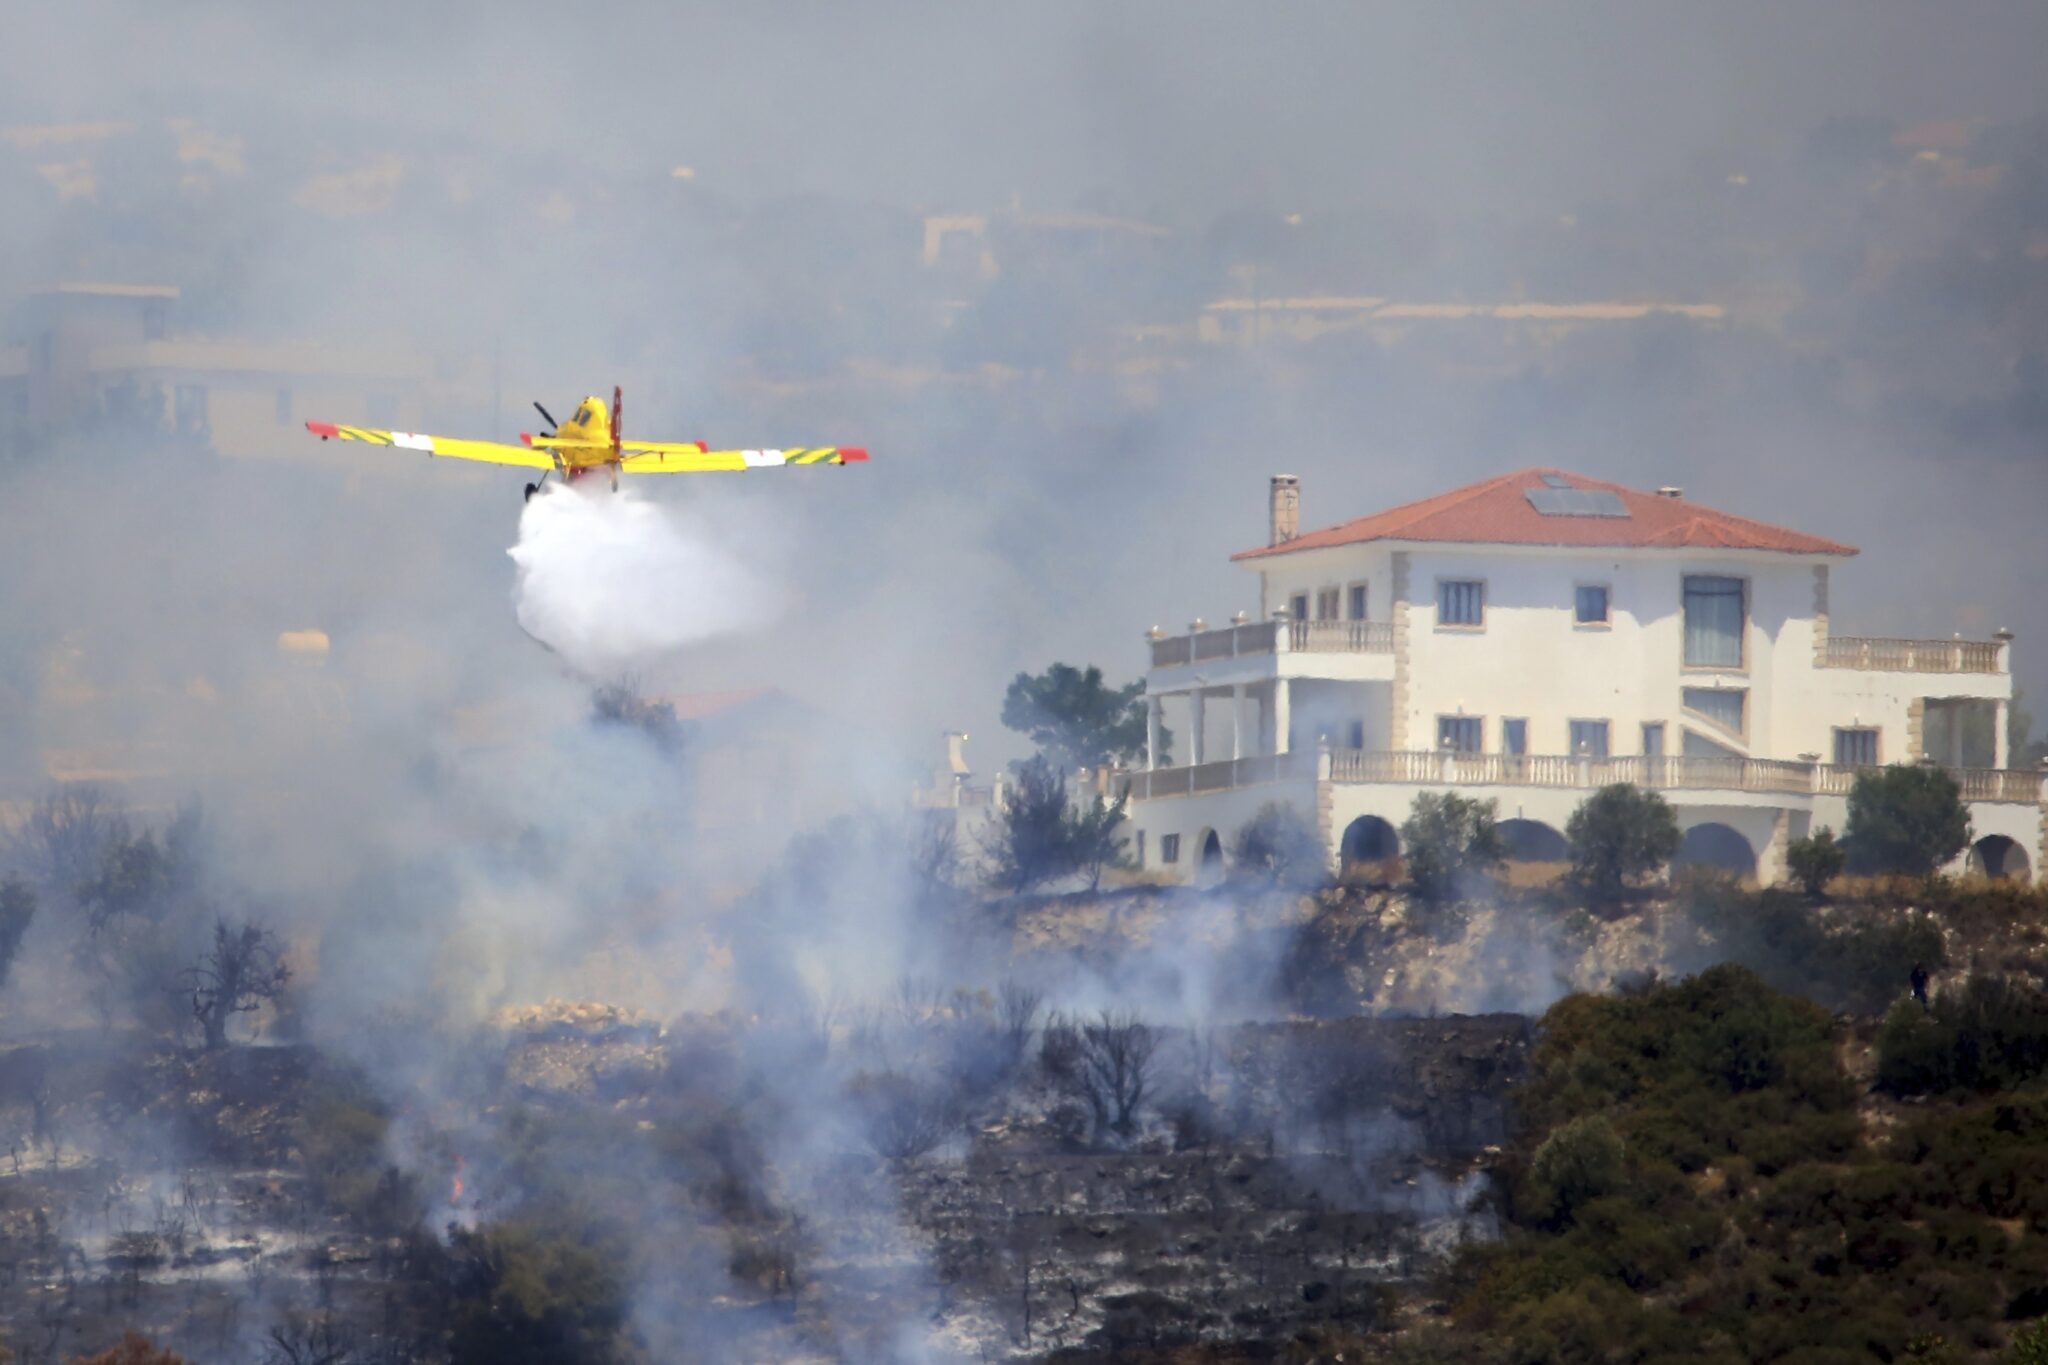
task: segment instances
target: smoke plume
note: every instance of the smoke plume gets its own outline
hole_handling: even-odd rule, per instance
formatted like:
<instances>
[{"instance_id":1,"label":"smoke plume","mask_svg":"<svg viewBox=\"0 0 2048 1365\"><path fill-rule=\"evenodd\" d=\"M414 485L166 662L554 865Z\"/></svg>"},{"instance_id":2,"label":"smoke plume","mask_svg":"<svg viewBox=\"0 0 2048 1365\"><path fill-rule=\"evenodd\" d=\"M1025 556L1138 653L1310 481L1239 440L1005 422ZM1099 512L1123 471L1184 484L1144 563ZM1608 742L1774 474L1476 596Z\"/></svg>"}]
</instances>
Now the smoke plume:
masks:
<instances>
[{"instance_id":1,"label":"smoke plume","mask_svg":"<svg viewBox=\"0 0 2048 1365\"><path fill-rule=\"evenodd\" d=\"M654 658L715 637L765 625L781 612L784 596L702 529L688 525L677 515L624 489L615 495L556 488L529 501L521 518L519 543L508 552L518 568L515 609L521 627L581 671L593 674Z\"/></svg>"}]
</instances>

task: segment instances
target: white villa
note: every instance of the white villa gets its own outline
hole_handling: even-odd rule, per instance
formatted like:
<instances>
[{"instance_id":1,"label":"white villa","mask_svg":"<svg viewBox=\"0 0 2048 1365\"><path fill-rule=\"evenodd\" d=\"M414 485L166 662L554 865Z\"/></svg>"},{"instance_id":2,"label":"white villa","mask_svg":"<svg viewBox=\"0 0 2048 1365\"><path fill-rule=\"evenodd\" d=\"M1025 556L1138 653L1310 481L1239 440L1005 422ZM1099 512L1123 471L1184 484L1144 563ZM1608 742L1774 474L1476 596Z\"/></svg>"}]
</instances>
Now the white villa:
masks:
<instances>
[{"instance_id":1,"label":"white villa","mask_svg":"<svg viewBox=\"0 0 2048 1365\"><path fill-rule=\"evenodd\" d=\"M1220 870L1235 832L1266 802L1289 803L1315 818L1334 866L1398 854L1398 829L1418 791L1443 788L1495 799L1510 845L1524 858L1563 858L1568 815L1593 788L1623 780L1664 793L1685 834L1679 861L1713 863L1769 882L1784 876L1786 845L1823 824L1842 831L1848 790L1859 768L1904 761L1935 761L1952 769L1970 806L1974 840L1965 862L1990 875L2028 878L2048 861L2042 770L2009 770L2010 632L1982 641L1848 637L1830 631L1830 577L1855 548L1693 504L1675 487L1644 492L1551 469L1528 469L1303 535L1296 478L1272 478L1269 544L1233 556L1259 575L1259 612L1173 634L1153 628L1147 686L1153 741L1145 770L1129 774L1135 854L1145 868L1194 879ZM1161 725L1171 730L1174 767L1159 764Z\"/></svg>"}]
</instances>

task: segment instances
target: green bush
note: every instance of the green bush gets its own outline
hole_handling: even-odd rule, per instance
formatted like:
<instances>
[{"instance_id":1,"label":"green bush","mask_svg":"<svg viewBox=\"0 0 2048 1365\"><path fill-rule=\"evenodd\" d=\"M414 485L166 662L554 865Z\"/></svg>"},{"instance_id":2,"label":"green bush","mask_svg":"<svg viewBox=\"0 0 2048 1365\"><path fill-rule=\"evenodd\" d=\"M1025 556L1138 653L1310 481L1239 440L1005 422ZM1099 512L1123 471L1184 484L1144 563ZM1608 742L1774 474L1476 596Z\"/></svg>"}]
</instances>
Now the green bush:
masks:
<instances>
[{"instance_id":1,"label":"green bush","mask_svg":"<svg viewBox=\"0 0 2048 1365\"><path fill-rule=\"evenodd\" d=\"M1410 814L1399 829L1407 872L1419 896L1434 904L1456 897L1505 861L1506 843L1496 827L1496 801L1469 799L1450 793L1425 792L1415 797Z\"/></svg>"},{"instance_id":2,"label":"green bush","mask_svg":"<svg viewBox=\"0 0 2048 1365\"><path fill-rule=\"evenodd\" d=\"M1576 1213L1590 1203L1620 1193L1625 1186L1627 1157L1623 1141L1604 1117L1595 1115L1574 1120L1557 1129L1538 1147L1530 1164L1526 1211L1548 1225L1572 1223Z\"/></svg>"},{"instance_id":3,"label":"green bush","mask_svg":"<svg viewBox=\"0 0 2048 1365\"><path fill-rule=\"evenodd\" d=\"M1939 969L1947 960L1940 924L1927 916L1839 912L1825 917L1806 898L1779 888L1747 891L1729 884L1688 887L1680 904L1697 928L1714 937L1721 958L1748 967L1776 989L1797 993L1829 1007L1868 1012L1879 1010L1906 985L1913 962Z\"/></svg>"},{"instance_id":4,"label":"green bush","mask_svg":"<svg viewBox=\"0 0 2048 1365\"><path fill-rule=\"evenodd\" d=\"M545 1215L452 1232L450 1251L456 1266L450 1357L452 1365L598 1365L619 1359L615 1339L628 1308L623 1236L567 1208L555 1208Z\"/></svg>"},{"instance_id":5,"label":"green bush","mask_svg":"<svg viewBox=\"0 0 2048 1365\"><path fill-rule=\"evenodd\" d=\"M2000 977L1972 975L1957 988L1940 993L1925 1012L1910 1001L1900 1001L1886 1017L1878 1037L1878 1081L1882 1087L1896 1094L1934 1093L1953 1088L2011 1088L2048 1073L2048 992Z\"/></svg>"},{"instance_id":6,"label":"green bush","mask_svg":"<svg viewBox=\"0 0 2048 1365\"><path fill-rule=\"evenodd\" d=\"M1844 871L1847 864L1847 850L1836 840L1831 827L1823 826L1808 836L1791 842L1787 850L1788 870L1809 896L1818 897L1823 894L1828 883Z\"/></svg>"},{"instance_id":7,"label":"green bush","mask_svg":"<svg viewBox=\"0 0 2048 1365\"><path fill-rule=\"evenodd\" d=\"M1940 767L1893 765L1877 771L1858 774L1848 796L1848 817L1843 840L1851 869L1861 874L1895 873L1926 878L1961 853L1971 841L1970 820L1955 780Z\"/></svg>"},{"instance_id":8,"label":"green bush","mask_svg":"<svg viewBox=\"0 0 2048 1365\"><path fill-rule=\"evenodd\" d=\"M1329 878L1322 840L1312 822L1289 803L1266 803L1238 830L1233 843L1233 871L1246 878L1296 888L1317 886Z\"/></svg>"},{"instance_id":9,"label":"green bush","mask_svg":"<svg viewBox=\"0 0 2048 1365\"><path fill-rule=\"evenodd\" d=\"M1565 830L1571 849L1574 875L1592 898L1606 904L1618 899L1630 881L1652 874L1669 862L1682 841L1674 812L1661 795L1620 782L1597 791L1573 811Z\"/></svg>"},{"instance_id":10,"label":"green bush","mask_svg":"<svg viewBox=\"0 0 2048 1365\"><path fill-rule=\"evenodd\" d=\"M2048 1365L2048 1322L2035 1322L2015 1334L2008 1349L2002 1358L2004 1365Z\"/></svg>"}]
</instances>

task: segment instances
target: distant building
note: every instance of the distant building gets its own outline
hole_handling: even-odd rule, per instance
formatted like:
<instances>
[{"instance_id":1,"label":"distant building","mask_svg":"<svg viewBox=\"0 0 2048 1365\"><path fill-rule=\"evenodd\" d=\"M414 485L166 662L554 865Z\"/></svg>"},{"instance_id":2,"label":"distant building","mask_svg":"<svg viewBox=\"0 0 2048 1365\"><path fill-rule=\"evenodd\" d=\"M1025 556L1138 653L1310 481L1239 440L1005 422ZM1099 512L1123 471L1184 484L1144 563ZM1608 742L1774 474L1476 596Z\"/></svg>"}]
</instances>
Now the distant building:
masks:
<instances>
[{"instance_id":1,"label":"distant building","mask_svg":"<svg viewBox=\"0 0 2048 1365\"><path fill-rule=\"evenodd\" d=\"M1169 707L1188 742L1187 764L1131 774L1136 851L1146 868L1193 877L1218 869L1232 834L1266 802L1289 802L1316 820L1334 865L1397 855L1397 830L1418 791L1448 788L1495 799L1512 841L1526 852L1562 858L1565 821L1588 791L1619 780L1662 791L1677 809L1686 838L1680 857L1771 880L1783 876L1786 845L1823 824L1841 831L1855 773L1880 764L1934 760L1954 770L1974 820L1973 865L2025 879L2046 861L2041 770L2007 770L2006 717L2013 693L2007 632L1985 641L1864 638L1832 632L1830 575L1857 552L1848 545L1705 508L1672 489L1644 492L1555 470L1532 468L1309 533L1299 533L1299 485L1288 475L1272 480L1268 544L1234 556L1259 576L1259 618L1153 635L1147 689L1155 731Z\"/></svg>"},{"instance_id":2,"label":"distant building","mask_svg":"<svg viewBox=\"0 0 2048 1365\"><path fill-rule=\"evenodd\" d=\"M1196 323L1196 337L1204 343L1248 345L1275 338L1305 343L1344 333L1361 333L1384 345L1457 325L1523 334L1536 341L1553 340L1579 329L1669 318L1704 324L1721 324L1728 314L1720 304L1641 301L1589 301L1570 303L1519 302L1496 304L1405 302L1374 296L1321 295L1260 297L1248 295L1218 299L1206 304Z\"/></svg>"},{"instance_id":3,"label":"distant building","mask_svg":"<svg viewBox=\"0 0 2048 1365\"><path fill-rule=\"evenodd\" d=\"M424 424L426 391L435 371L425 358L402 351L343 350L319 345L201 337L177 328L178 290L169 286L67 282L30 295L13 306L0 352L0 437L34 445L59 436L68 428L101 421L118 421L202 442L224 456L320 458L317 443L307 444L302 424L310 417L354 420L370 425L411 429Z\"/></svg>"}]
</instances>

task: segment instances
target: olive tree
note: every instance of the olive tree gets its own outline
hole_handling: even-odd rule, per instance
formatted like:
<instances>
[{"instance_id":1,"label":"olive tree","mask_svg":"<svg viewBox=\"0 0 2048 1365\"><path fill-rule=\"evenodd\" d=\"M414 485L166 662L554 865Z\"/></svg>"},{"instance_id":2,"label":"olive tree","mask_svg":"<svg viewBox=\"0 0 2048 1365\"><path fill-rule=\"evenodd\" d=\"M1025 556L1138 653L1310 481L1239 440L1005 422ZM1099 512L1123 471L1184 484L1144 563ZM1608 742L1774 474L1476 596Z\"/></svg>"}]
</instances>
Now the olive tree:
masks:
<instances>
[{"instance_id":1,"label":"olive tree","mask_svg":"<svg viewBox=\"0 0 2048 1365\"><path fill-rule=\"evenodd\" d=\"M1496 827L1496 801L1465 798L1452 793L1425 792L1415 797L1410 814L1400 828L1401 845L1406 851L1406 868L1419 896L1433 904L1450 898L1506 861L1506 843Z\"/></svg>"},{"instance_id":2,"label":"olive tree","mask_svg":"<svg viewBox=\"0 0 2048 1365\"><path fill-rule=\"evenodd\" d=\"M1661 795L1622 782L1604 787L1582 802L1572 813L1565 830L1571 849L1574 875L1590 895L1602 903L1617 900L1630 882L1654 873L1668 863L1681 844L1681 835L1674 811Z\"/></svg>"},{"instance_id":3,"label":"olive tree","mask_svg":"<svg viewBox=\"0 0 2048 1365\"><path fill-rule=\"evenodd\" d=\"M1927 877L1962 852L1971 842L1971 822L1955 779L1940 767L1893 765L1877 771L1858 773L1848 797L1848 816L1843 837L1851 869L1861 873L1895 873Z\"/></svg>"}]
</instances>

